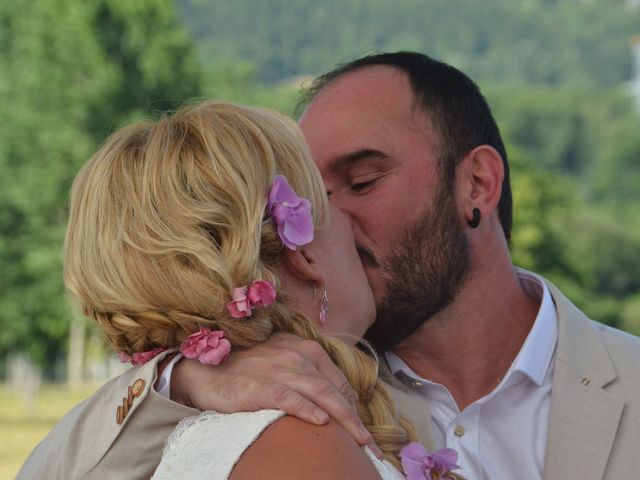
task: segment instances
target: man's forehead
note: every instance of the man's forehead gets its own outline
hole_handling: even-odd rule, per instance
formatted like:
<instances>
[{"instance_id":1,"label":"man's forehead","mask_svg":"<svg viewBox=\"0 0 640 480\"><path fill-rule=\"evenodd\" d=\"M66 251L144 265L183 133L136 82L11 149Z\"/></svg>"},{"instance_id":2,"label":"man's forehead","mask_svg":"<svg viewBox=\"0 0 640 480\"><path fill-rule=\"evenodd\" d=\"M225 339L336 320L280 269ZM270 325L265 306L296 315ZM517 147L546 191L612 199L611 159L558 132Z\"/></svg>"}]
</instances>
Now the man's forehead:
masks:
<instances>
[{"instance_id":1,"label":"man's forehead","mask_svg":"<svg viewBox=\"0 0 640 480\"><path fill-rule=\"evenodd\" d=\"M438 133L430 115L425 110L424 105L414 94L408 75L394 67L386 66L368 66L342 75L331 81L313 97L299 121L300 125L307 140L311 142L328 134L338 134L353 135L357 141L364 136L387 136L400 129L418 132L426 136L428 142L438 142ZM362 144L357 148L373 148L371 144ZM323 144L328 143L322 139Z\"/></svg>"},{"instance_id":2,"label":"man's forehead","mask_svg":"<svg viewBox=\"0 0 640 480\"><path fill-rule=\"evenodd\" d=\"M432 123L422 108L416 108L416 102L407 75L395 68L382 66L364 68L344 74L331 82L317 93L308 106L300 120L300 125L312 151L315 161L325 174L324 168L335 170L337 161L365 150L376 150L388 155L390 145L409 139L416 142L416 133L431 146L438 142Z\"/></svg>"},{"instance_id":3,"label":"man's forehead","mask_svg":"<svg viewBox=\"0 0 640 480\"><path fill-rule=\"evenodd\" d=\"M393 67L387 66L367 66L354 71L345 73L332 80L318 91L307 106L301 120L310 113L314 114L316 110L323 108L335 108L341 106L358 106L362 109L385 106L410 107L413 103L413 95L407 74Z\"/></svg>"}]
</instances>

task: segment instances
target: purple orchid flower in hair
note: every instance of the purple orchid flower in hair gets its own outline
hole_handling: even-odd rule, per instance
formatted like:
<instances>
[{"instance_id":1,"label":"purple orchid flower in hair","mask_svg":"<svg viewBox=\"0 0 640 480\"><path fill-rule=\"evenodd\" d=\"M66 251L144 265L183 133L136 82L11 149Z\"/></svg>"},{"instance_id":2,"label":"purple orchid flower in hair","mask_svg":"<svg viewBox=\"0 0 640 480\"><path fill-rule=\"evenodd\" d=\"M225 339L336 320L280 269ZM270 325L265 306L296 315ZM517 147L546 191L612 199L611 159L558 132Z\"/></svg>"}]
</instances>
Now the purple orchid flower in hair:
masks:
<instances>
[{"instance_id":1,"label":"purple orchid flower in hair","mask_svg":"<svg viewBox=\"0 0 640 480\"><path fill-rule=\"evenodd\" d=\"M298 196L290 185L285 177L281 175L276 175L273 180L268 196L267 212L272 217L276 224L279 236L286 247L292 250L296 250L300 246L310 243L313 239L314 229L310 202L306 199Z\"/></svg>"},{"instance_id":2,"label":"purple orchid flower in hair","mask_svg":"<svg viewBox=\"0 0 640 480\"><path fill-rule=\"evenodd\" d=\"M399 455L401 459L402 468L408 480L422 480L443 479L456 478L450 471L461 468L456 463L458 458L458 454L454 449L446 448L430 453L419 443L415 442L411 442L401 450Z\"/></svg>"}]
</instances>

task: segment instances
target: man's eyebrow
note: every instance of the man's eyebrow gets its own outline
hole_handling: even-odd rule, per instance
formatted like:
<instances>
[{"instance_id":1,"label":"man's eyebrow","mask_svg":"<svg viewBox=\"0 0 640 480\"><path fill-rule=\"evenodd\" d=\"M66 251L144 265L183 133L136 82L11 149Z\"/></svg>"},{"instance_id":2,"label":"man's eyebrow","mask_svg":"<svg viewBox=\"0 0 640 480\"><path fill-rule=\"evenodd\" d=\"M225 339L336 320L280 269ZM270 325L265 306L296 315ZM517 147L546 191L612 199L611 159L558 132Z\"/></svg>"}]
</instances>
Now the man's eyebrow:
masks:
<instances>
[{"instance_id":1,"label":"man's eyebrow","mask_svg":"<svg viewBox=\"0 0 640 480\"><path fill-rule=\"evenodd\" d=\"M388 155L378 150L372 149L362 149L347 154L338 156L334 158L330 165L330 170L334 173L344 169L364 160L371 159L385 159L390 157Z\"/></svg>"}]
</instances>

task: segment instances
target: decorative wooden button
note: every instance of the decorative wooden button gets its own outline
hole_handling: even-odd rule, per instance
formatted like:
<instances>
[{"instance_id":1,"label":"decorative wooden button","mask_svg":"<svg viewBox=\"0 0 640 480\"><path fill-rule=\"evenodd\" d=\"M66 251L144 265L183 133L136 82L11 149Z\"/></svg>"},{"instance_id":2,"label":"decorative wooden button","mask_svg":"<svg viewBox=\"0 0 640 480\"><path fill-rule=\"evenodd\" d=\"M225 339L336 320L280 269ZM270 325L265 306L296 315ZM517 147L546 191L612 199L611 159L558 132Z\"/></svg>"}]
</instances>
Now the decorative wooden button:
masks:
<instances>
[{"instance_id":1,"label":"decorative wooden button","mask_svg":"<svg viewBox=\"0 0 640 480\"><path fill-rule=\"evenodd\" d=\"M146 383L144 379L137 379L133 384L131 387L132 389L132 394L134 398L140 396L144 390Z\"/></svg>"},{"instance_id":2,"label":"decorative wooden button","mask_svg":"<svg viewBox=\"0 0 640 480\"><path fill-rule=\"evenodd\" d=\"M118 425L121 425L128 414L133 403L134 398L139 397L144 390L146 383L144 379L137 379L132 385L128 387L127 392L127 396L123 398L122 403L123 404L117 407L116 416L116 421Z\"/></svg>"}]
</instances>

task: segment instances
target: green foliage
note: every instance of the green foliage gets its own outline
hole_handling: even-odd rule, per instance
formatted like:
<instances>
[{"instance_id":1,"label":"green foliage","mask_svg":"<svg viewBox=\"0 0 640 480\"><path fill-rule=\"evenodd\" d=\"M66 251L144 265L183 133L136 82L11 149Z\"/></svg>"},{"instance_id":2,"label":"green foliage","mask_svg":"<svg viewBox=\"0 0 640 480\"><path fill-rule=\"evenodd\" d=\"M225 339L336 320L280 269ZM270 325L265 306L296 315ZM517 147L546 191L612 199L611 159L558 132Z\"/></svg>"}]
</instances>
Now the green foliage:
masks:
<instances>
[{"instance_id":1,"label":"green foliage","mask_svg":"<svg viewBox=\"0 0 640 480\"><path fill-rule=\"evenodd\" d=\"M638 133L640 123L630 110L629 103L620 94L577 91L562 89L533 89L499 88L493 86L488 89L488 96L506 140L511 156L515 211L512 255L516 264L545 275L565 291L569 297L592 317L609 324L631 328L638 317L632 298L640 292L640 224L636 209L640 201Z\"/></svg>"},{"instance_id":2,"label":"green foliage","mask_svg":"<svg viewBox=\"0 0 640 480\"><path fill-rule=\"evenodd\" d=\"M3 126L0 136L1 202L0 230L2 234L0 245L2 296L0 302L0 327L3 331L0 352L10 348L29 349L41 362L46 358L51 359L66 333L66 313L60 280L59 253L68 183L80 158L86 156L93 141L81 126L88 120L87 104L101 94L106 87L104 67L96 60L97 43L92 39L88 12L65 0L47 2L5 2L0 5L4 40L0 61L3 80L0 105L0 120ZM58 15L66 18L65 24L50 21Z\"/></svg>"},{"instance_id":3,"label":"green foliage","mask_svg":"<svg viewBox=\"0 0 640 480\"><path fill-rule=\"evenodd\" d=\"M567 262L566 256L567 244L560 226L574 208L576 197L575 190L568 177L555 176L523 158L514 147L511 151L511 180L514 198L514 223L512 241L512 255L515 265L556 278L575 278L577 273L571 264Z\"/></svg>"},{"instance_id":4,"label":"green foliage","mask_svg":"<svg viewBox=\"0 0 640 480\"><path fill-rule=\"evenodd\" d=\"M50 364L65 351L69 322L69 315L61 279L61 248L66 218L66 205L70 183L79 167L117 123L155 108L166 109L179 105L185 98L199 94L199 67L189 37L176 21L172 2L163 0L83 2L79 0L19 0L0 3L0 73L0 183L0 330L0 357L10 350L29 351L40 364Z\"/></svg>"},{"instance_id":5,"label":"green foliage","mask_svg":"<svg viewBox=\"0 0 640 480\"><path fill-rule=\"evenodd\" d=\"M628 216L633 214L628 210L633 208L638 214L638 205L640 185L640 118L636 115L627 114L615 120L611 120L602 123L601 132L602 143L598 148L589 173L589 180L593 187L592 193L594 200L604 202L616 211L623 210ZM640 226L639 222L635 222L635 226Z\"/></svg>"},{"instance_id":6,"label":"green foliage","mask_svg":"<svg viewBox=\"0 0 640 480\"><path fill-rule=\"evenodd\" d=\"M613 87L631 77L627 41L637 30L640 23L640 10L625 6L623 2L522 0L513 2L502 0L406 0L402 2L390 2L386 0L263 0L178 0L180 11L197 38L206 58L220 58L249 61L256 65L259 79L271 81L294 75L323 72L342 62L379 49L389 50L406 49L423 51L457 66L481 82L556 85L570 83L576 85Z\"/></svg>"},{"instance_id":7,"label":"green foliage","mask_svg":"<svg viewBox=\"0 0 640 480\"><path fill-rule=\"evenodd\" d=\"M0 358L15 350L29 351L39 363L49 365L65 351L70 316L61 281L61 254L69 186L79 167L111 131L129 120L172 109L192 97L203 96L269 106L292 114L299 85L307 73L317 73L374 50L409 49L423 51L461 68L483 86L504 135L511 161L515 201L515 219L512 251L515 263L547 276L592 317L640 335L640 129L640 120L622 86L631 75L627 41L640 25L640 10L613 1L543 0L410 0L398 3L379 0L264 0L144 0L32 0L0 1L0 277ZM198 41L197 46L176 16L176 7Z\"/></svg>"},{"instance_id":8,"label":"green foliage","mask_svg":"<svg viewBox=\"0 0 640 480\"><path fill-rule=\"evenodd\" d=\"M174 109L187 99L199 94L201 85L200 66L194 50L194 46L185 29L181 27L176 18L172 0L149 0L132 2L127 0L103 0L95 6L93 31L102 50L102 55L109 64L112 74L109 83L108 97L102 97L95 119L97 133L101 139L105 134L104 128L115 122L148 115L150 111L162 112Z\"/></svg>"},{"instance_id":9,"label":"green foliage","mask_svg":"<svg viewBox=\"0 0 640 480\"><path fill-rule=\"evenodd\" d=\"M257 81L255 68L248 62L239 60L234 62L219 59L209 61L203 65L204 73L202 90L204 98L221 99L247 104L259 105L269 107L290 115L293 113L298 97L299 82L297 80L285 81L275 84L268 85L261 84Z\"/></svg>"},{"instance_id":10,"label":"green foliage","mask_svg":"<svg viewBox=\"0 0 640 480\"><path fill-rule=\"evenodd\" d=\"M640 336L640 293L633 296L626 298L622 306L622 321L620 327L629 332L637 336Z\"/></svg>"},{"instance_id":11,"label":"green foliage","mask_svg":"<svg viewBox=\"0 0 640 480\"><path fill-rule=\"evenodd\" d=\"M500 119L502 132L511 144L517 145L524 155L540 167L546 170L576 174L584 169L583 163L588 159L585 129L592 113L583 107L586 94L581 94L569 89L535 88L526 89L509 87L498 87L493 85L488 88L486 93L496 116Z\"/></svg>"}]
</instances>

